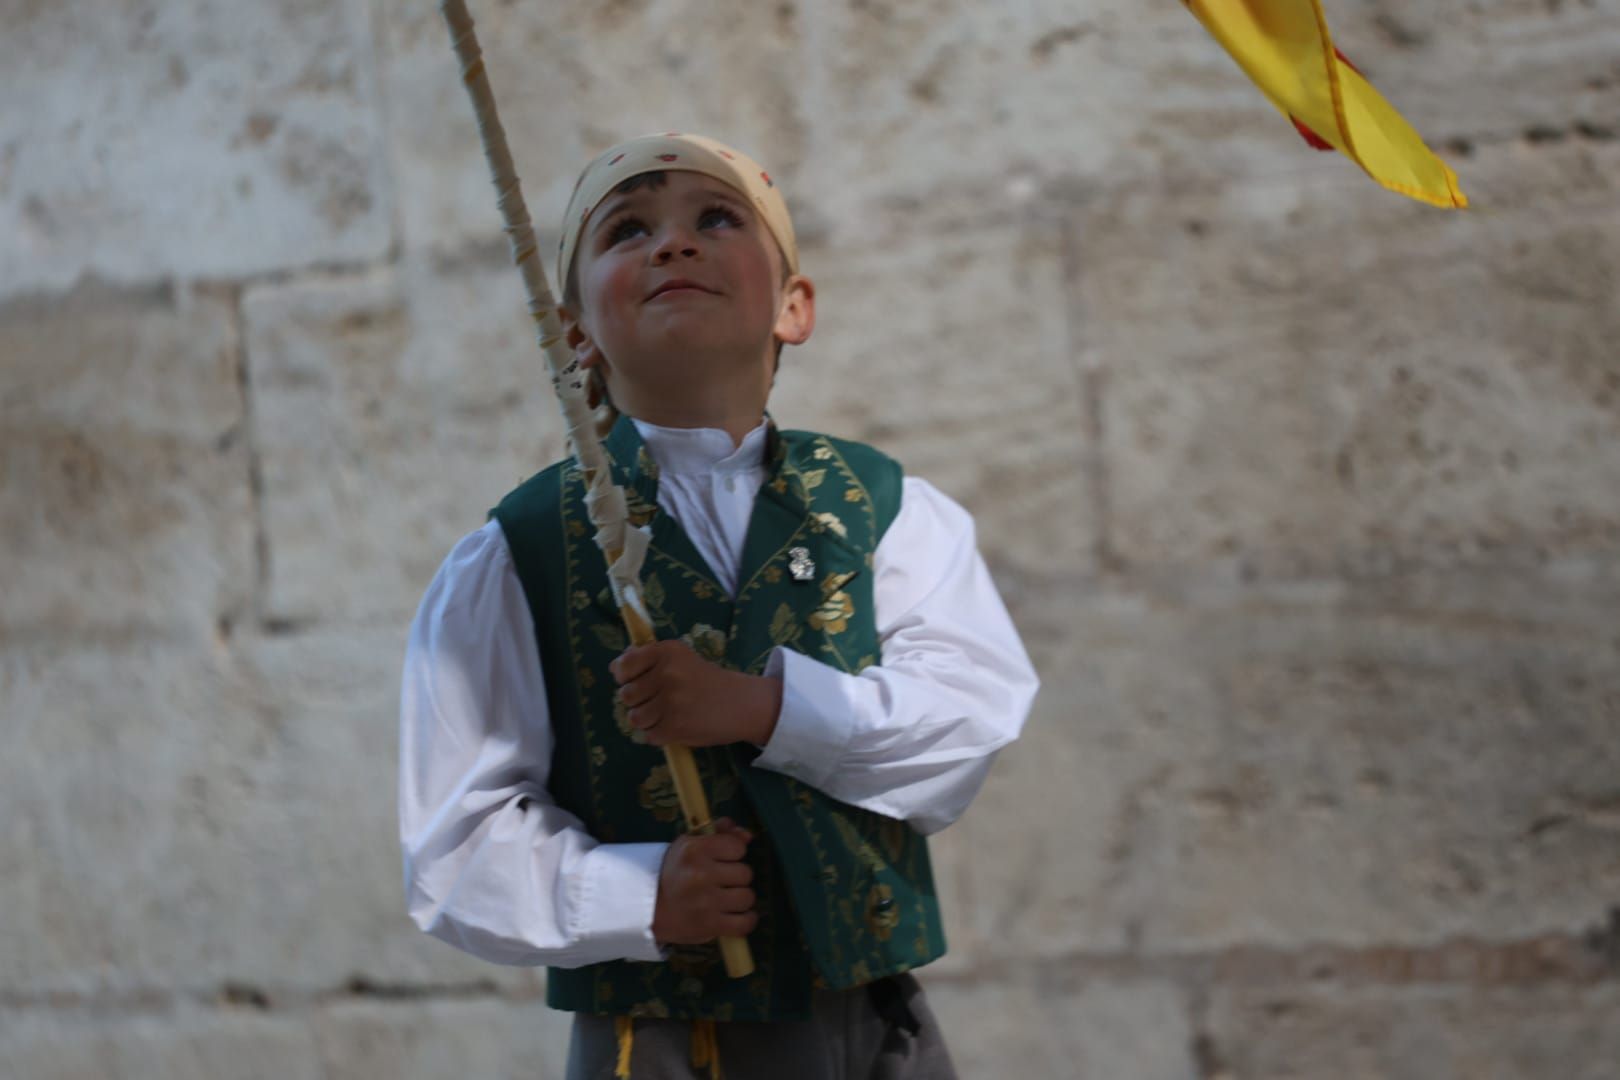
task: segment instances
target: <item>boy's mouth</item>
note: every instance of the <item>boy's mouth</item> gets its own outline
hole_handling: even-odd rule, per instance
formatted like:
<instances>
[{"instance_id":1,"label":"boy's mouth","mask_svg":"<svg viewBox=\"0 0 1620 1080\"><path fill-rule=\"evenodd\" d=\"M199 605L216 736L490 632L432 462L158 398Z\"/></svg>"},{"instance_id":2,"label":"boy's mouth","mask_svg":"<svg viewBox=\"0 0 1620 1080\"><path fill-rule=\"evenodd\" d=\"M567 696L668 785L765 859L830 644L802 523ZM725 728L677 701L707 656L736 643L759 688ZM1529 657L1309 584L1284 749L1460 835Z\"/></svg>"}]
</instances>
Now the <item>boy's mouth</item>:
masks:
<instances>
[{"instance_id":1,"label":"boy's mouth","mask_svg":"<svg viewBox=\"0 0 1620 1080\"><path fill-rule=\"evenodd\" d=\"M714 291L694 281L681 278L676 278L665 281L659 285L646 297L646 301L650 301L662 295L670 293L688 293L693 292L713 294Z\"/></svg>"}]
</instances>

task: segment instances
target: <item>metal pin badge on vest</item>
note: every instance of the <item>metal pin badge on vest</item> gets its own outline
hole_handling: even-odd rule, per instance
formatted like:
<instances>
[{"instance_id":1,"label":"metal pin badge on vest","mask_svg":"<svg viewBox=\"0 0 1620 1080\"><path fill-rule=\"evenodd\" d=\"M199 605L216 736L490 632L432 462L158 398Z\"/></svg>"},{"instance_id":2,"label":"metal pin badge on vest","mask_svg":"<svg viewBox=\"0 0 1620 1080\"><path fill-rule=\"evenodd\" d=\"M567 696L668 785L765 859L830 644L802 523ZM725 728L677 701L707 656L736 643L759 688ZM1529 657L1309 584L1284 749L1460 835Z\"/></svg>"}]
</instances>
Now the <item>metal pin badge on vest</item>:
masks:
<instances>
[{"instance_id":1,"label":"metal pin badge on vest","mask_svg":"<svg viewBox=\"0 0 1620 1080\"><path fill-rule=\"evenodd\" d=\"M800 546L789 549L789 569L792 579L796 582L806 582L813 581L815 576L815 565L808 548Z\"/></svg>"}]
</instances>

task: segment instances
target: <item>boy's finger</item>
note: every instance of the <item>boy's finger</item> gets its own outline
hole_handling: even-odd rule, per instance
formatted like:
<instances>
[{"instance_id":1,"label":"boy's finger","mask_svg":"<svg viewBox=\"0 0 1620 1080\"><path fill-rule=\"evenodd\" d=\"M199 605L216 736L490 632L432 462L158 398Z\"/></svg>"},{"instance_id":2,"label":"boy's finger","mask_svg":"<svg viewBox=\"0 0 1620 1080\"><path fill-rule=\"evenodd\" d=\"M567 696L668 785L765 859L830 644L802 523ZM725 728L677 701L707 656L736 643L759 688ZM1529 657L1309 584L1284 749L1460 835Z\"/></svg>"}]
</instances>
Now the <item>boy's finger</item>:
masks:
<instances>
[{"instance_id":1,"label":"boy's finger","mask_svg":"<svg viewBox=\"0 0 1620 1080\"><path fill-rule=\"evenodd\" d=\"M705 854L712 859L725 862L741 861L746 855L747 843L738 830L704 838L708 841L705 845Z\"/></svg>"},{"instance_id":2,"label":"boy's finger","mask_svg":"<svg viewBox=\"0 0 1620 1080\"><path fill-rule=\"evenodd\" d=\"M642 706L653 700L657 695L656 688L651 685L651 680L636 680L624 684L619 691L619 700L629 707L634 708Z\"/></svg>"},{"instance_id":3,"label":"boy's finger","mask_svg":"<svg viewBox=\"0 0 1620 1080\"><path fill-rule=\"evenodd\" d=\"M712 870L712 879L715 884L723 888L733 888L751 885L753 874L751 866L746 861L727 861L717 863Z\"/></svg>"},{"instance_id":4,"label":"boy's finger","mask_svg":"<svg viewBox=\"0 0 1620 1080\"><path fill-rule=\"evenodd\" d=\"M658 657L653 646L633 646L626 650L609 665L609 671L618 683L622 685L635 680L655 666Z\"/></svg>"},{"instance_id":5,"label":"boy's finger","mask_svg":"<svg viewBox=\"0 0 1620 1080\"><path fill-rule=\"evenodd\" d=\"M662 711L654 700L643 705L630 709L627 714L627 719L633 728L644 730L655 727L662 717Z\"/></svg>"},{"instance_id":6,"label":"boy's finger","mask_svg":"<svg viewBox=\"0 0 1620 1080\"><path fill-rule=\"evenodd\" d=\"M729 914L721 916L716 920L717 937L745 937L753 931L758 921L758 913L751 911L740 914Z\"/></svg>"},{"instance_id":7,"label":"boy's finger","mask_svg":"<svg viewBox=\"0 0 1620 1080\"><path fill-rule=\"evenodd\" d=\"M721 889L716 903L719 911L728 914L739 914L753 910L756 902L755 892L751 888L741 887Z\"/></svg>"},{"instance_id":8,"label":"boy's finger","mask_svg":"<svg viewBox=\"0 0 1620 1080\"><path fill-rule=\"evenodd\" d=\"M746 842L753 840L753 833L739 825L732 819L728 817L720 817L713 822L715 833L732 832L740 834Z\"/></svg>"}]
</instances>

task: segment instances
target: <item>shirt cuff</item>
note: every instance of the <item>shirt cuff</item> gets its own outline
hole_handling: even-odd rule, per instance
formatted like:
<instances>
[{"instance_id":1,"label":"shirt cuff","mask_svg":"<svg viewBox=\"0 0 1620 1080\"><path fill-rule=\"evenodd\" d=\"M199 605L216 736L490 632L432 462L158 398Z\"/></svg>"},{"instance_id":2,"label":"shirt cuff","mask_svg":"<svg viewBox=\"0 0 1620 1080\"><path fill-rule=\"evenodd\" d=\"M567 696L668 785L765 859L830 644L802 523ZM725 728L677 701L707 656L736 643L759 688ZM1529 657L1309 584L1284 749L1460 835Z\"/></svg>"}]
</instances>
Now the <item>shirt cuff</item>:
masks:
<instances>
[{"instance_id":1,"label":"shirt cuff","mask_svg":"<svg viewBox=\"0 0 1620 1080\"><path fill-rule=\"evenodd\" d=\"M792 777L820 789L845 757L854 730L855 703L850 697L847 682L852 677L798 652L777 646L773 650L763 673L768 677L779 677L783 683L782 707L773 734L754 764Z\"/></svg>"},{"instance_id":2,"label":"shirt cuff","mask_svg":"<svg viewBox=\"0 0 1620 1080\"><path fill-rule=\"evenodd\" d=\"M584 856L576 902L573 906L571 936L592 954L628 960L657 961L664 959L664 951L653 938L652 928L660 870L669 845L663 843L601 844Z\"/></svg>"}]
</instances>

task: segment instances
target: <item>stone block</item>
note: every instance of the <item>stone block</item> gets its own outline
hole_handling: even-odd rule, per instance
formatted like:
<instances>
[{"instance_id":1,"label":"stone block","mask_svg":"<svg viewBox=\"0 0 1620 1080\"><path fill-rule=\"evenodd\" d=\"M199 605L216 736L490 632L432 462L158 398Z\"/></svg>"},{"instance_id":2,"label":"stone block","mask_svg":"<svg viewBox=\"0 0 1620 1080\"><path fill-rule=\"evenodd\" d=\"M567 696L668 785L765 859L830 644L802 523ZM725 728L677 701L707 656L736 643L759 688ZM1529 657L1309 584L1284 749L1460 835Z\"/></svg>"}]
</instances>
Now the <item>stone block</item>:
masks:
<instances>
[{"instance_id":1,"label":"stone block","mask_svg":"<svg viewBox=\"0 0 1620 1080\"><path fill-rule=\"evenodd\" d=\"M963 1077L1029 1076L1073 1078L1077 1080L1194 1080L1193 1043L1185 1002L1176 986L1156 979L1102 978L1071 984L1034 971L970 981L923 979L928 1000L946 1036L956 1070Z\"/></svg>"},{"instance_id":2,"label":"stone block","mask_svg":"<svg viewBox=\"0 0 1620 1080\"><path fill-rule=\"evenodd\" d=\"M1090 566L1095 537L1082 385L1067 339L1062 254L1053 238L1034 223L920 236L903 243L816 250L804 254L805 271L818 283L818 327L807 345L785 350L770 407L785 427L808 427L871 442L966 506L976 517L979 545L995 565L1025 569Z\"/></svg>"},{"instance_id":3,"label":"stone block","mask_svg":"<svg viewBox=\"0 0 1620 1080\"><path fill-rule=\"evenodd\" d=\"M347 631L234 641L212 651L191 651L146 641L121 649L11 649L0 654L0 714L8 717L14 750L0 761L7 825L0 833L0 905L24 932L0 937L0 988L18 993L121 993L156 988L207 994L234 983L269 997L357 984L498 987L534 991L539 974L480 962L421 934L405 915L396 823L397 689L404 634Z\"/></svg>"},{"instance_id":4,"label":"stone block","mask_svg":"<svg viewBox=\"0 0 1620 1080\"><path fill-rule=\"evenodd\" d=\"M248 1011L182 1006L172 1009L115 1013L25 1011L0 1014L0 1071L19 1080L275 1080L323 1080L327 1076L312 1041L308 1024L299 1018Z\"/></svg>"},{"instance_id":5,"label":"stone block","mask_svg":"<svg viewBox=\"0 0 1620 1080\"><path fill-rule=\"evenodd\" d=\"M1335 42L1375 85L1437 147L1456 138L1514 136L1531 131L1570 132L1578 125L1611 125L1620 103L1620 82L1615 79L1613 60L1620 45L1613 4L1529 4L1514 0L1439 0L1421 5L1356 4L1326 7Z\"/></svg>"},{"instance_id":6,"label":"stone block","mask_svg":"<svg viewBox=\"0 0 1620 1080\"><path fill-rule=\"evenodd\" d=\"M340 1002L321 1010L314 1022L316 1040L326 1080L441 1080L461 1076L506 1080L561 1080L565 1076L571 1025L571 1015L550 1010L539 1000L513 1000L489 997L460 1000L406 1000L386 1003Z\"/></svg>"},{"instance_id":7,"label":"stone block","mask_svg":"<svg viewBox=\"0 0 1620 1080\"><path fill-rule=\"evenodd\" d=\"M992 216L1040 194L1065 196L1169 183L1183 193L1235 178L1299 177L1341 188L1362 184L1370 197L1379 191L1338 155L1314 155L1193 18L1175 4L1145 6L1117 0L1087 5L1083 14L1056 2L997 7L944 0L935 3L822 5L808 28L825 68L804 86L815 149L795 181L819 222L835 239L903 232L919 221L948 222ZM1611 132L1620 89L1611 65L1617 41L1613 11L1588 5L1531 5L1512 0L1480 4L1446 0L1418 11L1366 4L1328 12L1336 39L1431 143L1453 156L1470 141L1583 131ZM1453 161L1471 187L1470 162ZM1489 86L1513 86L1514 94L1492 93Z\"/></svg>"},{"instance_id":8,"label":"stone block","mask_svg":"<svg viewBox=\"0 0 1620 1080\"><path fill-rule=\"evenodd\" d=\"M1579 929L1601 913L1620 887L1613 837L1619 757L1608 734L1620 717L1620 640L1612 626L1613 582L1479 574L1445 581L1259 589L1202 588L1179 599L1111 594L1073 604L1074 584L1047 582L1045 614L1028 607L1024 625L1045 685L1024 738L1001 755L981 796L960 825L973 856L972 927L983 950L1024 957L1079 951L1185 952L1236 946L1430 944L1456 938L1508 941Z\"/></svg>"},{"instance_id":9,"label":"stone block","mask_svg":"<svg viewBox=\"0 0 1620 1080\"><path fill-rule=\"evenodd\" d=\"M1288 181L1218 188L1174 197L1137 191L1101 199L1079 221L1076 299L1088 351L1102 368L1101 422L1106 471L1108 550L1121 564L1147 574L1195 565L1246 576L1361 576L1411 566L1538 563L1554 557L1586 558L1620 549L1620 516L1606 494L1620 484L1620 367L1612 343L1620 334L1620 219L1613 214L1620 149L1592 141L1543 149L1520 143L1481 151L1472 162L1479 211L1447 214L1385 195L1341 199L1336 188Z\"/></svg>"},{"instance_id":10,"label":"stone block","mask_svg":"<svg viewBox=\"0 0 1620 1080\"><path fill-rule=\"evenodd\" d=\"M1000 217L1043 194L1066 198L1093 186L1126 184L1166 174L1217 175L1320 163L1299 153L1302 143L1182 7L1103 0L1080 9L1050 0L1014 6L989 6L953 0L926 3L819 5L813 25L821 68L801 91L809 105L815 149L795 182L833 242L904 237L917 228L944 230Z\"/></svg>"},{"instance_id":11,"label":"stone block","mask_svg":"<svg viewBox=\"0 0 1620 1080\"><path fill-rule=\"evenodd\" d=\"M379 258L389 247L391 196L370 49L368 5L360 0L314 5L293 0L247 5L218 0L88 6L29 2L11 6L0 54L0 96L10 104L0 130L0 293L60 290L86 274L122 282L242 275L321 264Z\"/></svg>"},{"instance_id":12,"label":"stone block","mask_svg":"<svg viewBox=\"0 0 1620 1080\"><path fill-rule=\"evenodd\" d=\"M1069 4L1043 3L998 8L944 0L938 3L829 5L816 8L810 40L825 43L822 77L804 86L816 149L795 181L819 223L835 238L903 233L920 221L935 223L992 217L1040 195L1062 199L1168 183L1178 194L1237 179L1262 180L1288 176L1377 195L1379 191L1338 155L1315 155L1199 25L1179 6L1094 2L1080 15ZM1472 187L1471 163L1462 156L1474 141L1611 132L1620 88L1611 70L1616 38L1612 13L1599 7L1448 0L1416 12L1366 4L1328 12L1337 40L1434 146L1442 147ZM1514 94L1493 93L1481 78L1486 72L1491 86L1513 86Z\"/></svg>"},{"instance_id":13,"label":"stone block","mask_svg":"<svg viewBox=\"0 0 1620 1080\"><path fill-rule=\"evenodd\" d=\"M1224 988L1214 992L1206 1048L1208 1076L1222 1080L1341 1080L1364 1077L1391 1080L1518 1080L1528 1077L1557 1077L1561 1080L1609 1080L1620 1060L1620 1032L1612 1021L1620 1007L1620 990L1611 984L1508 987L1371 987L1352 989Z\"/></svg>"},{"instance_id":14,"label":"stone block","mask_svg":"<svg viewBox=\"0 0 1620 1080\"><path fill-rule=\"evenodd\" d=\"M793 176L807 151L802 86L807 62L800 49L802 15L794 4L766 5L738 2L663 5L598 3L570 0L543 6L470 4L532 220L548 239L542 250L554 253L559 220L581 168L595 155L623 138L680 129L713 135L750 153L776 176ZM396 163L406 249L452 251L500 236L500 220L468 103L441 18L435 6L385 5L380 11L383 82L390 106L390 140Z\"/></svg>"},{"instance_id":15,"label":"stone block","mask_svg":"<svg viewBox=\"0 0 1620 1080\"><path fill-rule=\"evenodd\" d=\"M433 574L458 537L483 525L486 513L508 490L563 454L561 420L516 274L508 266L468 267L454 273L415 263L353 279L316 280L252 289L243 302L264 493L265 530L269 555L266 612L281 620L408 618Z\"/></svg>"},{"instance_id":16,"label":"stone block","mask_svg":"<svg viewBox=\"0 0 1620 1080\"><path fill-rule=\"evenodd\" d=\"M88 286L61 300L16 300L0 308L0 539L8 564L0 609L0 637L151 632L211 639L217 622L243 610L254 587L252 497L231 298L213 293L128 292Z\"/></svg>"}]
</instances>

